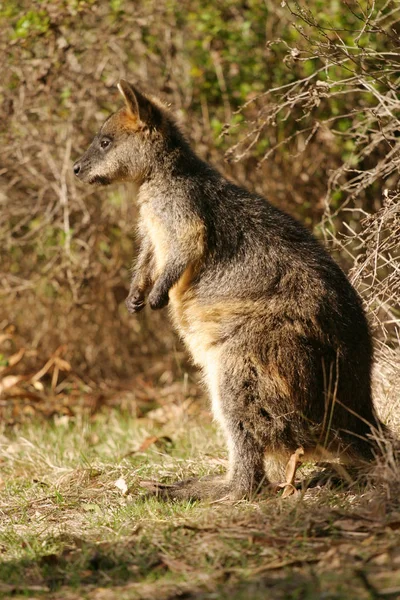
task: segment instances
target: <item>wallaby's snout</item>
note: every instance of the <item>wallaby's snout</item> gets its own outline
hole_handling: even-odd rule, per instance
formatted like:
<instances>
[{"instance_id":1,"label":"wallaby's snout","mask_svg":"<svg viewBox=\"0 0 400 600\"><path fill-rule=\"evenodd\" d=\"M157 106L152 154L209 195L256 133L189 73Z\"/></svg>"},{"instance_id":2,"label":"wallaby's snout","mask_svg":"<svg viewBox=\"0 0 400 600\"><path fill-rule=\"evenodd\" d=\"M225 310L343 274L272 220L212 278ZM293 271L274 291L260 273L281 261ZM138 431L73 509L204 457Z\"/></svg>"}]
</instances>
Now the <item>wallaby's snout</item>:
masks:
<instances>
[{"instance_id":1,"label":"wallaby's snout","mask_svg":"<svg viewBox=\"0 0 400 600\"><path fill-rule=\"evenodd\" d=\"M93 177L93 159L92 144L81 157L74 163L73 167L73 171L75 175L83 182L91 184L96 182Z\"/></svg>"},{"instance_id":2,"label":"wallaby's snout","mask_svg":"<svg viewBox=\"0 0 400 600\"><path fill-rule=\"evenodd\" d=\"M112 182L107 175L108 168L104 164L104 158L97 148L99 145L98 140L98 136L96 136L92 143L80 159L75 162L73 166L73 172L83 183L106 185Z\"/></svg>"}]
</instances>

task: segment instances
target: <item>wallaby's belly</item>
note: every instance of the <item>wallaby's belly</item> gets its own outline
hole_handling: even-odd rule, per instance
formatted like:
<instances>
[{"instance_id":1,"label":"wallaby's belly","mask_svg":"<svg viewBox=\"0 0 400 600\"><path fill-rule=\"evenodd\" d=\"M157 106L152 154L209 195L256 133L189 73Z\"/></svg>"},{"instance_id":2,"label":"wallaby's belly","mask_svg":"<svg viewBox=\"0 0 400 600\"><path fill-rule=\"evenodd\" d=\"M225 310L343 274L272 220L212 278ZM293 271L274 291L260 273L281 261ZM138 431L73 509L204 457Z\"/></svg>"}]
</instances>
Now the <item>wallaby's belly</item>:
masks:
<instances>
[{"instance_id":1,"label":"wallaby's belly","mask_svg":"<svg viewBox=\"0 0 400 600\"><path fill-rule=\"evenodd\" d=\"M209 362L210 354L214 354L219 343L221 323L210 313L210 307L202 307L197 301L188 291L182 295L179 285L170 292L170 311L174 324L189 350L195 363L204 369Z\"/></svg>"},{"instance_id":2,"label":"wallaby's belly","mask_svg":"<svg viewBox=\"0 0 400 600\"><path fill-rule=\"evenodd\" d=\"M222 345L221 340L221 315L219 310L212 306L202 306L187 290L185 294L181 293L182 289L178 287L170 292L170 309L172 318L177 329L184 341L193 359L194 363L202 369L204 380L210 395L213 415L216 421L227 431L227 426L221 406L220 397L220 377Z\"/></svg>"},{"instance_id":3,"label":"wallaby's belly","mask_svg":"<svg viewBox=\"0 0 400 600\"><path fill-rule=\"evenodd\" d=\"M209 364L211 354L214 358L217 350L221 348L226 341L232 341L233 337L239 335L243 342L243 327L251 321L254 325L266 319L270 309L266 302L229 298L211 301L205 297L199 297L190 285L191 275L188 269L178 283L170 292L170 309L172 318L176 328L185 342L196 364L204 368Z\"/></svg>"}]
</instances>

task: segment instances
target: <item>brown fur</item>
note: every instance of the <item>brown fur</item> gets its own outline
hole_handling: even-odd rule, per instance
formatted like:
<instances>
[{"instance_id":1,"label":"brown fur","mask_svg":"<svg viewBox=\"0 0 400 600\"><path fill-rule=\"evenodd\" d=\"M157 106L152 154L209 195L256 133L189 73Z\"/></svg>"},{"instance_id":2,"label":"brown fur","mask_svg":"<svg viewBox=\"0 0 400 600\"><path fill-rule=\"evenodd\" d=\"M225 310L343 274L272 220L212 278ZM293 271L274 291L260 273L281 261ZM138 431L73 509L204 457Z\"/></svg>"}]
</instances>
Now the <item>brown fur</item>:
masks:
<instances>
[{"instance_id":1,"label":"brown fur","mask_svg":"<svg viewBox=\"0 0 400 600\"><path fill-rule=\"evenodd\" d=\"M128 180L138 183L139 231L141 247L127 302L128 310L133 313L143 309L147 299L153 310L169 305L172 319L197 365L201 368L211 397L213 413L225 433L231 465L225 478L183 482L169 486L154 485L154 491L165 497L186 498L240 498L254 493L301 446L307 455L337 455L353 459L370 461L377 448L370 433L386 431L375 415L371 397L370 380L372 348L369 330L359 298L343 273L313 236L301 224L272 206L264 199L233 185L195 155L175 124L171 115L161 103L122 81L119 88L125 100L125 107L110 117L74 169L83 181L102 184Z\"/></svg>"}]
</instances>

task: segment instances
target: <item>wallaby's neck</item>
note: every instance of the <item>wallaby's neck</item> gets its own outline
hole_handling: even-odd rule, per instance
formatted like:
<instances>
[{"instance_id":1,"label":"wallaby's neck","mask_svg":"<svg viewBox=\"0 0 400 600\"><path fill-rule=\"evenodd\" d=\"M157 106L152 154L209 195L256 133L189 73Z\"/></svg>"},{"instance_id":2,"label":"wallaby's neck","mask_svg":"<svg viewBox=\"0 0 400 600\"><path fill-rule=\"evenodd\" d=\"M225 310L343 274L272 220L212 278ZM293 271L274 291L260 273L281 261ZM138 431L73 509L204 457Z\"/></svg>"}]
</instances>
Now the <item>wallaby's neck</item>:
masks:
<instances>
[{"instance_id":1,"label":"wallaby's neck","mask_svg":"<svg viewBox=\"0 0 400 600\"><path fill-rule=\"evenodd\" d=\"M217 178L221 178L221 175L205 162L197 156L188 143L185 141L180 146L172 149L161 154L159 161L156 161L151 170L140 185L138 195L138 202L149 202L153 198L158 200L164 196L166 202L171 201L175 203L178 197L182 200L186 197L191 203L195 202L196 197L208 180Z\"/></svg>"}]
</instances>

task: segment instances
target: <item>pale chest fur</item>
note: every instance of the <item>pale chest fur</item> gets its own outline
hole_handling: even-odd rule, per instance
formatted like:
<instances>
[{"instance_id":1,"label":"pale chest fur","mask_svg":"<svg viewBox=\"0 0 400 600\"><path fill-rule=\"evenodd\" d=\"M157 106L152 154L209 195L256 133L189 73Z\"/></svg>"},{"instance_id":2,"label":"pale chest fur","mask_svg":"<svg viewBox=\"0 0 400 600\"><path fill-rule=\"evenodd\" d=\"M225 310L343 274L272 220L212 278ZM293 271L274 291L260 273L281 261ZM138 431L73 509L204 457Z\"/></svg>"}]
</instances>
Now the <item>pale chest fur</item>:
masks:
<instances>
[{"instance_id":1,"label":"pale chest fur","mask_svg":"<svg viewBox=\"0 0 400 600\"><path fill-rule=\"evenodd\" d=\"M152 208L150 204L143 204L140 208L140 221L139 226L141 233L149 239L153 250L157 274L158 275L162 270L165 265L168 252L168 236L164 226L161 220Z\"/></svg>"}]
</instances>

